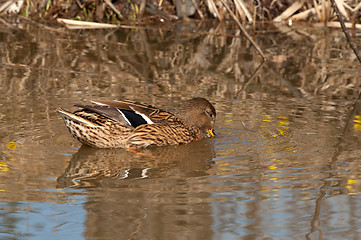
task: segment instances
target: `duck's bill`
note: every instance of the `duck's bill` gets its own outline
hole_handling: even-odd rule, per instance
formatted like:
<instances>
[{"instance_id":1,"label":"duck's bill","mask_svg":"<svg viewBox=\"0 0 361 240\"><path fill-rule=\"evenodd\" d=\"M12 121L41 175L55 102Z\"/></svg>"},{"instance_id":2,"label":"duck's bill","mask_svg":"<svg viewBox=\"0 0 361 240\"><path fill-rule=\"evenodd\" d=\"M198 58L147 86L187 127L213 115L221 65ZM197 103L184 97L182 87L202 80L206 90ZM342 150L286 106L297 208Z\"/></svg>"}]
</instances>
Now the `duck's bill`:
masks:
<instances>
[{"instance_id":1,"label":"duck's bill","mask_svg":"<svg viewBox=\"0 0 361 240\"><path fill-rule=\"evenodd\" d=\"M208 137L214 137L215 135L214 130L213 129L209 129L209 131L208 129L206 133Z\"/></svg>"}]
</instances>

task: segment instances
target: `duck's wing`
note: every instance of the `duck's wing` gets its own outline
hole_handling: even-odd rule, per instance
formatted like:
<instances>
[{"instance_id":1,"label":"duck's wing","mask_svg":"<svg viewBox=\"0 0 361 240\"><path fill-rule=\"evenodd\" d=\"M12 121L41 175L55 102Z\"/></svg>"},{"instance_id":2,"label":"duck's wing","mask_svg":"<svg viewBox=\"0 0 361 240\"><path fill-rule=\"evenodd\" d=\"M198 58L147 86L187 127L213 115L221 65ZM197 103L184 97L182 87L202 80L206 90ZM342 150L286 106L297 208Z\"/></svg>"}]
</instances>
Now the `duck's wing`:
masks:
<instances>
[{"instance_id":1,"label":"duck's wing","mask_svg":"<svg viewBox=\"0 0 361 240\"><path fill-rule=\"evenodd\" d=\"M116 100L112 101L106 100L89 100L93 103L97 105L109 106L113 106L121 109L137 111L137 110L144 111L154 111L159 109L150 105L145 104L134 101L124 100Z\"/></svg>"},{"instance_id":2,"label":"duck's wing","mask_svg":"<svg viewBox=\"0 0 361 240\"><path fill-rule=\"evenodd\" d=\"M157 123L167 121L172 117L174 117L174 115L170 113L154 107L149 105L143 104L138 102L128 101L105 101L102 100L98 101L90 101L96 105L91 106L87 105L75 105L83 109L94 112L111 119L122 123L122 124L131 126L135 128L140 125Z\"/></svg>"}]
</instances>

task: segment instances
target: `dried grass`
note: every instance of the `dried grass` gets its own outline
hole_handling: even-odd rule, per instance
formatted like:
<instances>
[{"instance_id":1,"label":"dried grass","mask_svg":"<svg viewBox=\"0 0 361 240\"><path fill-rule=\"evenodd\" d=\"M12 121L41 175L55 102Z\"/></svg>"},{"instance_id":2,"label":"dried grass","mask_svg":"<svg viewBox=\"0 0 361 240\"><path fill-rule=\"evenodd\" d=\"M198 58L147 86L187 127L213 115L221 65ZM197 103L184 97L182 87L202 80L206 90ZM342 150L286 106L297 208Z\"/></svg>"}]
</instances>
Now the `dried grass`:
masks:
<instances>
[{"instance_id":1,"label":"dried grass","mask_svg":"<svg viewBox=\"0 0 361 240\"><path fill-rule=\"evenodd\" d=\"M15 13L19 11L22 15L45 20L56 20L56 18L63 18L106 23L135 22L149 23L155 21L170 21L182 18L193 18L197 19L211 18L215 18L221 21L232 19L231 15L225 8L221 1L215 0L176 0L172 1L156 0L118 0L114 1L104 0L60 0L56 1L38 0L5 0L0 6L0 12L7 13ZM326 22L335 20L336 16L329 0L299 0L295 1L287 0L280 1L262 0L253 1L237 0L226 0L227 5L242 23L252 23L256 21L267 21L271 20L278 21L303 21ZM359 24L361 20L360 15L361 4L359 1L343 0L334 0L340 12L348 22ZM14 3L18 3L16 9ZM193 9L189 11L189 5Z\"/></svg>"}]
</instances>

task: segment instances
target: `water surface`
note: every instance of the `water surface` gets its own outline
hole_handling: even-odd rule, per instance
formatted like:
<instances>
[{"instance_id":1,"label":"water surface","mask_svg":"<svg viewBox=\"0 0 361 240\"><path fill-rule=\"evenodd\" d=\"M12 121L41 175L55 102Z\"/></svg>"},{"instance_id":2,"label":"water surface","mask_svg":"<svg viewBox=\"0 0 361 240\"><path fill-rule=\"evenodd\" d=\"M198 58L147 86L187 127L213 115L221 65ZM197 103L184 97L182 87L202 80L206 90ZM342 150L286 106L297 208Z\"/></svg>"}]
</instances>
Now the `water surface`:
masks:
<instances>
[{"instance_id":1,"label":"water surface","mask_svg":"<svg viewBox=\"0 0 361 240\"><path fill-rule=\"evenodd\" d=\"M55 31L24 22L9 22L9 26L2 23L0 34L1 55L0 94L0 239L265 239L361 239L360 163L361 109L358 99L360 68L341 31L307 26L268 25L258 27L255 32L255 39L270 60L264 63L250 44L234 27L194 22L163 27L156 26L129 30ZM216 137L185 145L143 149L139 155L122 149L101 150L83 146L71 137L55 110L58 106L74 110L73 103L85 103L90 99L127 99L140 101L168 109L193 96L205 97L215 105L217 112Z\"/></svg>"}]
</instances>

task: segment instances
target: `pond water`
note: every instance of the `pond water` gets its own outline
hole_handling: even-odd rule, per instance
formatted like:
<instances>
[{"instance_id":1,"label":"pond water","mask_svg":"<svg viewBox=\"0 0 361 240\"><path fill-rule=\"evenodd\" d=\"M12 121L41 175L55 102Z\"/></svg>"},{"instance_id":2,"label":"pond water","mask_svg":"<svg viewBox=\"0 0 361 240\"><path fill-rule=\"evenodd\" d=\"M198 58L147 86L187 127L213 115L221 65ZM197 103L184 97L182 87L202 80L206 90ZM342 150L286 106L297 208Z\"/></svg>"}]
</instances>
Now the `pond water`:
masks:
<instances>
[{"instance_id":1,"label":"pond water","mask_svg":"<svg viewBox=\"0 0 361 240\"><path fill-rule=\"evenodd\" d=\"M113 30L72 30L48 28L21 19L2 21L0 31L1 56L0 95L0 239L278 239L361 239L361 135L360 68L341 31L306 25L291 26L271 24L248 28L269 60L263 63L256 51L232 24L225 25L202 22ZM90 99L127 99L139 101L168 109L193 96L209 98L217 110L216 137L178 146L142 149L140 154L120 149L96 149L83 146L72 138L55 109L59 107L74 110L73 103L85 103ZM361 43L360 37L354 39L359 47Z\"/></svg>"}]
</instances>

